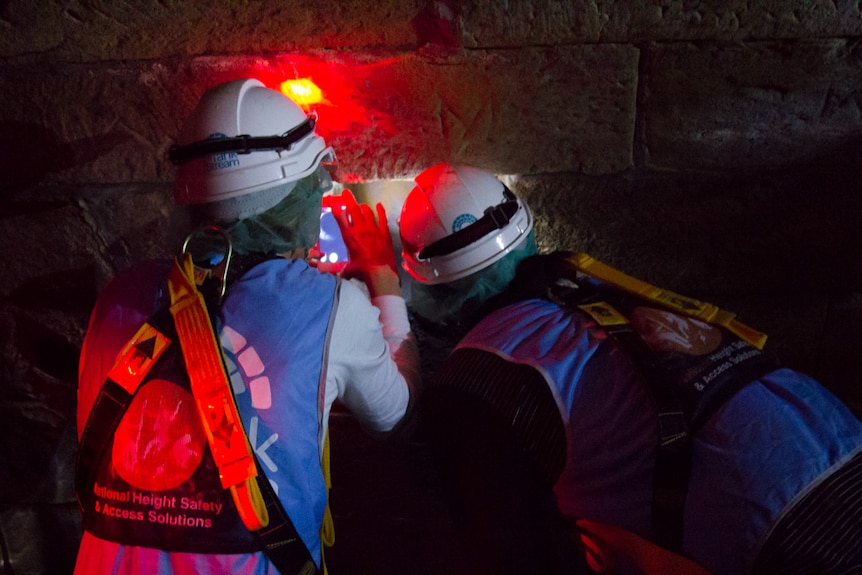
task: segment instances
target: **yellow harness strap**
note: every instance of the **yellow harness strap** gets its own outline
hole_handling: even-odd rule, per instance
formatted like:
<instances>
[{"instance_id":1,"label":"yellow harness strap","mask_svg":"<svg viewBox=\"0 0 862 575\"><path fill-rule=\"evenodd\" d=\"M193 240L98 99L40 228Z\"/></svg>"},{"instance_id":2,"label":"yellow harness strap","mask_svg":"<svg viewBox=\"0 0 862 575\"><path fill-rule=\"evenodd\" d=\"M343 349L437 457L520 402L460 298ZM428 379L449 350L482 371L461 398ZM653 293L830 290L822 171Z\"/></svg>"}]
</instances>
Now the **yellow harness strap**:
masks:
<instances>
[{"instance_id":1,"label":"yellow harness strap","mask_svg":"<svg viewBox=\"0 0 862 575\"><path fill-rule=\"evenodd\" d=\"M171 303L171 311L199 413L213 457L218 468L222 487L229 489L241 519L249 530L256 531L268 525L269 517L256 478L257 472L253 455L238 412L224 364L221 351L203 298L194 281L194 267L190 254L185 254L181 262L178 258L172 267L168 281Z\"/></svg>"},{"instance_id":2,"label":"yellow harness strap","mask_svg":"<svg viewBox=\"0 0 862 575\"><path fill-rule=\"evenodd\" d=\"M767 335L745 325L735 319L735 314L721 309L710 303L703 302L666 290L651 285L604 264L585 253L575 253L570 256L570 261L579 271L648 300L652 301L672 310L708 323L721 326L761 351L766 343Z\"/></svg>"},{"instance_id":3,"label":"yellow harness strap","mask_svg":"<svg viewBox=\"0 0 862 575\"><path fill-rule=\"evenodd\" d=\"M331 486L331 470L330 447L329 432L327 431L324 441L324 445L322 461L322 470L327 491L327 501L325 509L323 521L320 530L321 544L322 566L323 575L328 575L328 570L326 564L326 549L331 548L335 542L335 528L330 506L329 493Z\"/></svg>"}]
</instances>

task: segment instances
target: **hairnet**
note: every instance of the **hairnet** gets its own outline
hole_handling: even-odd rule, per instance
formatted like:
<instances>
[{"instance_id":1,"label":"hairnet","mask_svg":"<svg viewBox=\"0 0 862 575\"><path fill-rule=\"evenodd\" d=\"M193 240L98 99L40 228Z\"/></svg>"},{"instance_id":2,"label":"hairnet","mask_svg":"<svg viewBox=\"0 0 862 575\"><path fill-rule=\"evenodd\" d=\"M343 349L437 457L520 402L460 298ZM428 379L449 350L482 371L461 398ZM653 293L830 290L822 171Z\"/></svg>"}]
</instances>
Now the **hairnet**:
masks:
<instances>
[{"instance_id":1,"label":"hairnet","mask_svg":"<svg viewBox=\"0 0 862 575\"><path fill-rule=\"evenodd\" d=\"M501 292L513 278L518 264L522 259L537 253L537 248L532 230L520 244L502 258L490 266L463 278L447 283L428 285L411 280L408 306L418 315L434 324L441 325L471 321L472 317L487 300Z\"/></svg>"},{"instance_id":2,"label":"hairnet","mask_svg":"<svg viewBox=\"0 0 862 575\"><path fill-rule=\"evenodd\" d=\"M235 255L255 253L283 253L299 248L309 249L315 245L319 235L322 195L332 188L332 181L328 171L321 165L314 172L298 180L259 192L270 197L283 196L274 206L259 214L250 215L240 219L227 219L219 216L230 212L222 202L190 206L193 211L193 223L199 225L207 223L218 225L226 230L230 236Z\"/></svg>"}]
</instances>

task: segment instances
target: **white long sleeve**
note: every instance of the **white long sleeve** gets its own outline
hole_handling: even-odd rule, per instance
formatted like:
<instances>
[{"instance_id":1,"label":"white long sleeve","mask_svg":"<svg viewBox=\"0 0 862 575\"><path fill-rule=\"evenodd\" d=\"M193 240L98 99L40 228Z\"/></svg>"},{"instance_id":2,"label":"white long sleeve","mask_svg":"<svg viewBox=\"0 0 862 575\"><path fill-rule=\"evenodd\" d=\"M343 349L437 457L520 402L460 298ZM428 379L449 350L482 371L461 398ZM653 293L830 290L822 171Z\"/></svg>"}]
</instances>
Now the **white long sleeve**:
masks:
<instances>
[{"instance_id":1,"label":"white long sleeve","mask_svg":"<svg viewBox=\"0 0 862 575\"><path fill-rule=\"evenodd\" d=\"M398 296L388 295L375 298L372 303L359 287L348 281L343 281L341 287L330 343L325 392L324 422L328 421L329 409L336 398L340 399L344 404L368 430L376 432L390 431L407 413L411 397L419 389L420 379L417 347L411 332L404 300Z\"/></svg>"}]
</instances>

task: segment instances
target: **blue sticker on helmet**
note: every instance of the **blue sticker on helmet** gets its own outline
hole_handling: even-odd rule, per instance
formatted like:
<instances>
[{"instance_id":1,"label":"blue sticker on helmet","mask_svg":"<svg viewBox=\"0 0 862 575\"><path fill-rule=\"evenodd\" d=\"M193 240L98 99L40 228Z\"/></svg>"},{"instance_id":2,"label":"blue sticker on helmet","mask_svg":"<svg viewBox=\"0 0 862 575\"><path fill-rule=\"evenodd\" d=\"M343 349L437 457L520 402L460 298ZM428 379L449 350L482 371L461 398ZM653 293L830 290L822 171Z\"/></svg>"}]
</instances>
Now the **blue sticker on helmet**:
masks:
<instances>
[{"instance_id":1,"label":"blue sticker on helmet","mask_svg":"<svg viewBox=\"0 0 862 575\"><path fill-rule=\"evenodd\" d=\"M454 220L452 226L452 233L456 232L465 227L478 221L474 215L467 213L457 216Z\"/></svg>"},{"instance_id":2,"label":"blue sticker on helmet","mask_svg":"<svg viewBox=\"0 0 862 575\"><path fill-rule=\"evenodd\" d=\"M212 172L223 169L225 169L240 166L240 160L236 152L224 152L209 156L206 160L207 171ZM207 137L207 140L212 140L216 139L227 138L226 134L220 132L216 132Z\"/></svg>"}]
</instances>

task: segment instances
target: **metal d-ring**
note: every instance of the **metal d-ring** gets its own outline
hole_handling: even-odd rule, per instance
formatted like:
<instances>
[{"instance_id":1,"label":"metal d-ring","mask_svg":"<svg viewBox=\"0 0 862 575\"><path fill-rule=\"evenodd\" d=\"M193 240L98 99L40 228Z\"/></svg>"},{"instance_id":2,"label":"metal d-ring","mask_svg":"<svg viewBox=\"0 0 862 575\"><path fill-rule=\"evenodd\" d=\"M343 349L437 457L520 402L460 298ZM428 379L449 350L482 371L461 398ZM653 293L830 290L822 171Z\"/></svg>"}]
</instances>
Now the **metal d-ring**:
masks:
<instances>
[{"instance_id":1,"label":"metal d-ring","mask_svg":"<svg viewBox=\"0 0 862 575\"><path fill-rule=\"evenodd\" d=\"M219 291L219 302L223 298L226 290L226 279L232 256L232 243L229 235L226 231L219 227L214 225L202 225L187 235L183 243L182 250L183 255L187 255L189 244L193 237L204 232L215 232L219 234L224 241L225 247L225 253L221 262L214 267L208 269L208 274L220 282Z\"/></svg>"}]
</instances>

